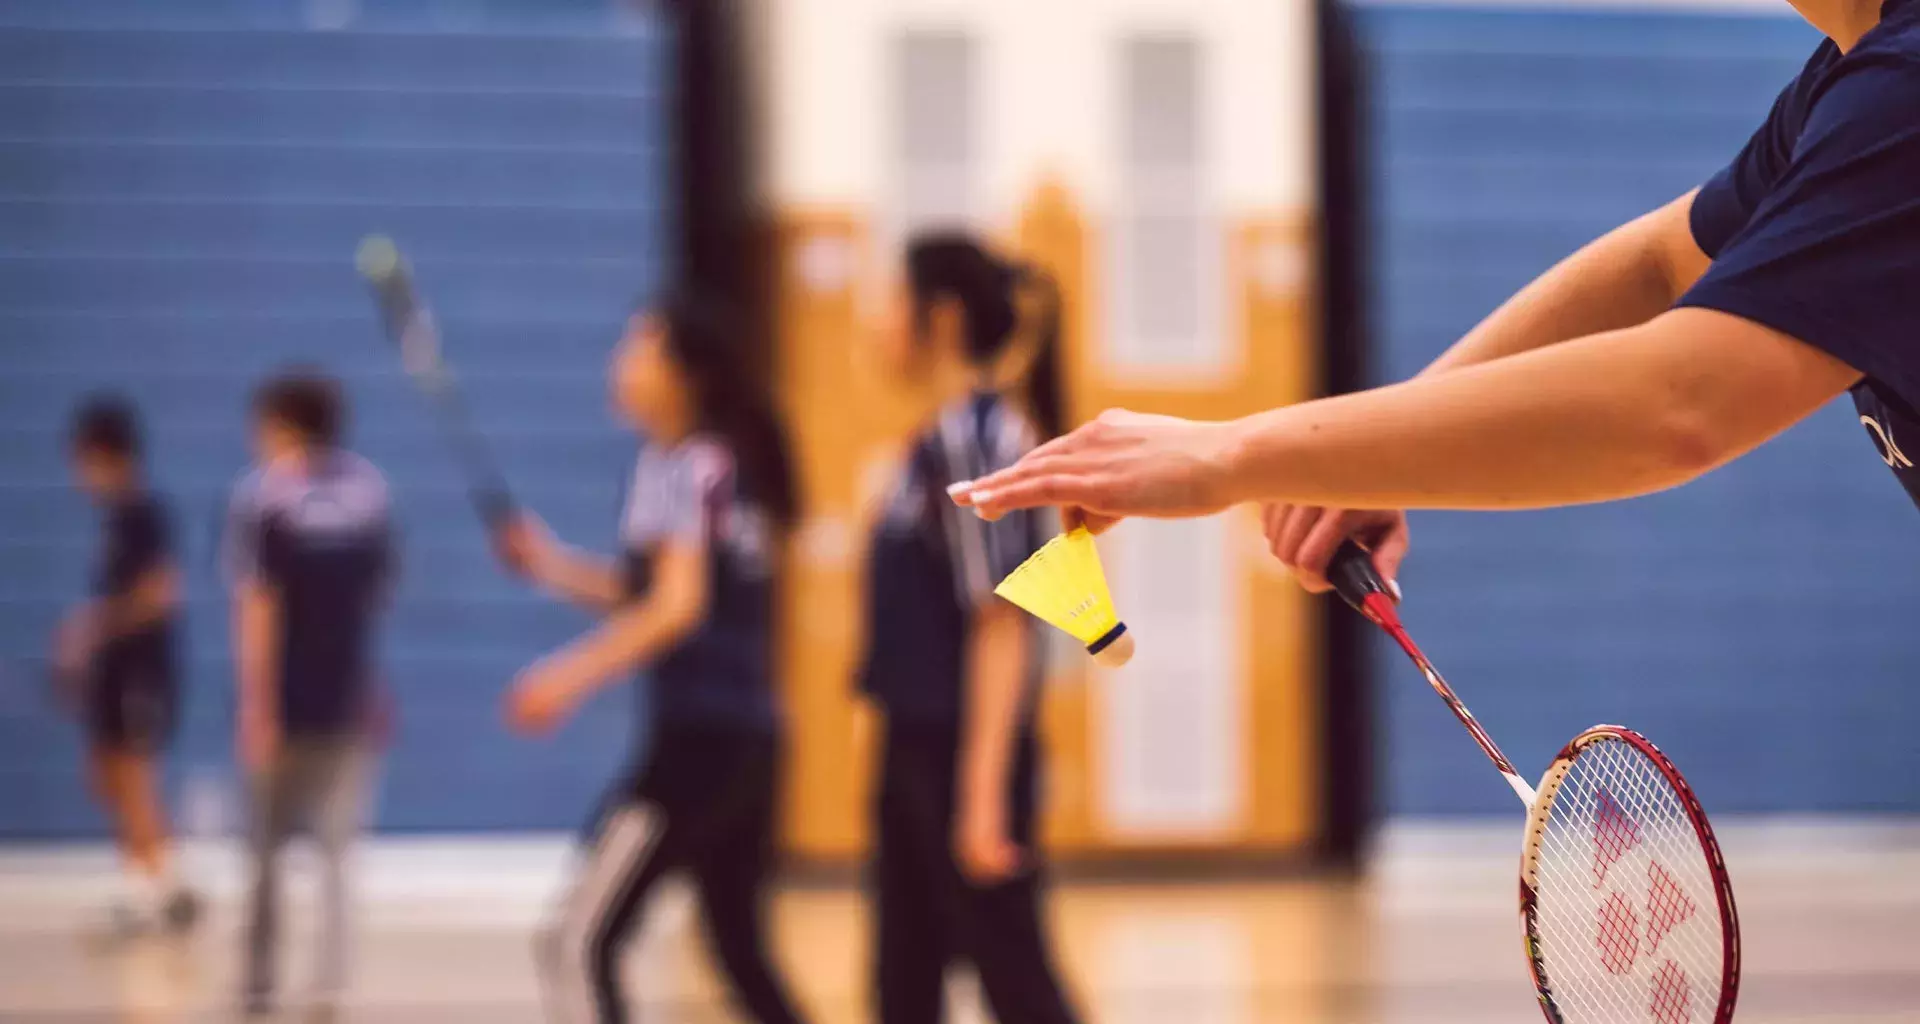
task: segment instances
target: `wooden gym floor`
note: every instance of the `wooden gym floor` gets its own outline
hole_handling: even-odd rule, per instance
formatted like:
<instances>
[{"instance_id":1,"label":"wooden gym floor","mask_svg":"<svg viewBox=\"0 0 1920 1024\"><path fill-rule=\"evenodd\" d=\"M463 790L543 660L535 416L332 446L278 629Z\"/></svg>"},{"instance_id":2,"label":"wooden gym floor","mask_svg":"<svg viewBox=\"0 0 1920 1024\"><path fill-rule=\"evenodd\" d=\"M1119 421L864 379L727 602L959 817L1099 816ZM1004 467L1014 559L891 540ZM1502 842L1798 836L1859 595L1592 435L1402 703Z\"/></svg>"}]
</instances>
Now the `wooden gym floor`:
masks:
<instances>
[{"instance_id":1,"label":"wooden gym floor","mask_svg":"<svg viewBox=\"0 0 1920 1024\"><path fill-rule=\"evenodd\" d=\"M1515 834L1506 822L1493 827L1395 827L1365 881L1062 886L1054 916L1065 963L1090 1021L1198 1024L1532 1024L1540 1019L1522 966L1512 901ZM1885 1024L1920 1021L1920 824L1723 823L1746 933L1747 973L1737 1020L1743 1024ZM383 841L363 856L356 985L343 1019L352 1024L498 1024L539 1021L527 932L545 906L561 864L561 845L551 840L466 842ZM225 850L194 851L196 869L211 885L215 914L192 943L149 942L112 953L92 948L79 937L99 905L110 862L99 850L26 849L0 853L0 1020L12 1024L164 1023L230 1020L236 961L235 863ZM864 1021L864 909L855 892L807 889L784 893L777 906L778 950L815 1021ZM690 900L676 888L660 898L630 963L631 985L647 1023L729 1021L690 925ZM956 983L957 1022L983 1020L966 982ZM294 935L295 997L304 943Z\"/></svg>"}]
</instances>

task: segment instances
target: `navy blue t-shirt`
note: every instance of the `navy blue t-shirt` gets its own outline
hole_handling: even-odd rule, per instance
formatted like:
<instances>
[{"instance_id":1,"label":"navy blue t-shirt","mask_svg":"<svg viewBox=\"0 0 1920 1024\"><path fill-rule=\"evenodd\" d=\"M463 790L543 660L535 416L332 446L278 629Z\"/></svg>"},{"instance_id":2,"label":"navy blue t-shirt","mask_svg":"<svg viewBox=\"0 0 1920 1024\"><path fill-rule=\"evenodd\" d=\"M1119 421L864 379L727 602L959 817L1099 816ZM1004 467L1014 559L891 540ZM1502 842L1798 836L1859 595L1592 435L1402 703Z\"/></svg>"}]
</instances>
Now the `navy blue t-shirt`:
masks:
<instances>
[{"instance_id":1,"label":"navy blue t-shirt","mask_svg":"<svg viewBox=\"0 0 1920 1024\"><path fill-rule=\"evenodd\" d=\"M336 735L368 728L373 710L376 627L387 598L395 566L388 485L378 469L356 454L335 450L305 473L258 469L242 479L233 492L224 547L228 570L236 579L256 578L277 593L281 613L279 681L281 726L289 735Z\"/></svg>"},{"instance_id":2,"label":"navy blue t-shirt","mask_svg":"<svg viewBox=\"0 0 1920 1024\"><path fill-rule=\"evenodd\" d=\"M1865 376L1851 391L1862 422L1886 462L1919 504L1920 410L1920 0L1886 0L1882 22L1843 55L1831 41L1821 44L1798 77L1779 95L1767 120L1735 159L1700 189L1690 217L1694 239L1714 263L1678 304L1718 310L1773 328L1838 358Z\"/></svg>"},{"instance_id":3,"label":"navy blue t-shirt","mask_svg":"<svg viewBox=\"0 0 1920 1024\"><path fill-rule=\"evenodd\" d=\"M104 519L104 539L91 590L98 599L125 598L149 573L167 566L172 556L171 526L167 508L157 495L144 491L113 504ZM106 641L98 653L92 668L97 683L109 686L128 684L170 686L175 682L175 620L171 611L138 630Z\"/></svg>"},{"instance_id":4,"label":"navy blue t-shirt","mask_svg":"<svg viewBox=\"0 0 1920 1024\"><path fill-rule=\"evenodd\" d=\"M636 465L621 526L624 572L629 599L643 595L650 583L654 556L664 544L684 545L704 553L708 588L707 612L702 622L649 668L653 713L659 727L692 726L770 733L779 720L772 682L775 530L771 515L737 472L732 451L719 439L702 433L669 447L651 446L643 450Z\"/></svg>"},{"instance_id":5,"label":"navy blue t-shirt","mask_svg":"<svg viewBox=\"0 0 1920 1024\"><path fill-rule=\"evenodd\" d=\"M945 492L949 485L1011 466L1034 445L1036 435L1024 417L997 394L977 393L942 410L932 426L913 440L873 531L867 560L867 649L860 676L861 689L884 706L891 720L928 725L958 725L964 708L964 678L974 617L987 603L1000 601L992 589L1044 543L1042 514L1023 510L990 522L954 505ZM1029 665L1027 711L1030 715L1043 663L1037 641Z\"/></svg>"}]
</instances>

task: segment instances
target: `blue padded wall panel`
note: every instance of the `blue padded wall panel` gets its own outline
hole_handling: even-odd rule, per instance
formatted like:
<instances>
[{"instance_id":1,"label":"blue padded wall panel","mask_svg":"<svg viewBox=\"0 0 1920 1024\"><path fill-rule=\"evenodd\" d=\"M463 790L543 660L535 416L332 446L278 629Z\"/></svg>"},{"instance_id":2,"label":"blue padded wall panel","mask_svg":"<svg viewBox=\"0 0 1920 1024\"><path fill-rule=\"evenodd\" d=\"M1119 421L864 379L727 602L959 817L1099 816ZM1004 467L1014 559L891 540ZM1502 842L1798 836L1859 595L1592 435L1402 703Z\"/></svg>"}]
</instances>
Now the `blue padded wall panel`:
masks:
<instances>
[{"instance_id":1,"label":"blue padded wall panel","mask_svg":"<svg viewBox=\"0 0 1920 1024\"><path fill-rule=\"evenodd\" d=\"M81 395L107 386L131 393L147 419L154 477L175 502L189 581L189 708L173 762L176 775L218 781L231 774L231 681L224 600L213 562L225 494L246 463L246 400L261 375L293 362L316 363L344 378L353 405L351 442L387 471L395 491L404 567L382 661L397 707L380 824L397 829L571 828L581 822L634 730L634 696L616 687L552 742L527 742L505 733L499 702L514 669L585 626L587 619L508 582L494 569L456 473L421 399L403 378L351 263L354 246L369 231L391 232L412 256L484 429L520 495L568 539L608 549L634 444L606 412L604 362L634 300L657 288L666 271L666 76L671 44L654 21L602 0L496 0L332 5L280 0L66 3L0 0L0 492L0 839L97 833L102 825L81 794L75 732L48 709L38 678L47 634L63 604L81 593L97 525L66 483L65 420ZM367 8L346 24L314 24L316 14Z\"/></svg>"},{"instance_id":2,"label":"blue padded wall panel","mask_svg":"<svg viewBox=\"0 0 1920 1024\"><path fill-rule=\"evenodd\" d=\"M1405 573L1410 625L1510 755L1531 774L1580 728L1605 720L1634 725L1665 745L1716 811L1920 811L1920 752L1902 733L1920 718L1920 637L1910 613L1920 602L1920 520L1862 435L1848 405L1838 403L1757 453L1688 487L1631 503L1542 513L1415 515L1413 557ZM1362 41L1370 65L1374 287L1381 381L1412 375L1519 286L1591 238L1696 186L1736 152L1818 39L1793 17L1376 5L1361 8ZM1511 797L1457 725L1394 651L1380 647L1385 803L1396 814L1509 812Z\"/></svg>"}]
</instances>

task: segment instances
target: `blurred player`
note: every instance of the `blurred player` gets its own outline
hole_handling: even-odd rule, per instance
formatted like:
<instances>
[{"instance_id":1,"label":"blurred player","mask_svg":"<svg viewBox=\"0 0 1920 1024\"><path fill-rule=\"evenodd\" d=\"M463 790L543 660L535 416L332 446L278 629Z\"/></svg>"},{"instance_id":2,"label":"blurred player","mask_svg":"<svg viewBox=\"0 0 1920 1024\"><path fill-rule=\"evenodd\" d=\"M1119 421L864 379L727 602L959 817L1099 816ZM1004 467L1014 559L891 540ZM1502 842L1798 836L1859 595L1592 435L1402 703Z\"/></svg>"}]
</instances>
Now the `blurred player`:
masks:
<instances>
[{"instance_id":1,"label":"blurred player","mask_svg":"<svg viewBox=\"0 0 1920 1024\"><path fill-rule=\"evenodd\" d=\"M377 468L339 445L346 410L334 380L297 372L270 380L256 395L253 412L257 467L239 483L232 498L226 548L234 589L234 652L239 688L238 751L252 790L250 839L254 876L245 952L244 1001L250 1015L273 1010L280 925L280 852L296 830L310 831L322 852L321 915L313 1006L317 1017L333 1014L344 993L348 958L346 856L360 830L376 752L373 739L378 709L373 646L394 570L388 487Z\"/></svg>"},{"instance_id":2,"label":"blurred player","mask_svg":"<svg viewBox=\"0 0 1920 1024\"><path fill-rule=\"evenodd\" d=\"M1031 618L992 594L993 586L1046 540L1039 517L1015 514L991 525L954 508L944 494L950 485L1012 464L1035 443L1033 420L1051 435L1062 423L1057 364L1058 300L1049 281L1035 271L1003 262L963 235L913 238L906 256L906 293L898 297L884 361L899 380L931 387L944 403L914 439L871 541L866 600L869 619L861 686L885 713L885 735L877 791L875 979L879 1018L886 1024L925 1024L943 1019L944 972L955 961L972 963L996 1018L1005 1024L1050 1023L1075 1020L1055 971L1040 905L1042 867L1035 842L1039 755L1034 720L1043 668L1043 643ZM1022 383L1020 401L1001 395L1008 382Z\"/></svg>"},{"instance_id":3,"label":"blurred player","mask_svg":"<svg viewBox=\"0 0 1920 1024\"><path fill-rule=\"evenodd\" d=\"M991 516L1039 504L1057 504L1098 529L1125 515L1165 517L1205 515L1240 502L1264 502L1269 544L1311 589L1325 589L1324 569L1341 540L1350 535L1372 544L1377 567L1391 580L1406 546L1405 508L1531 508L1619 499L1674 487L1739 457L1848 391L1880 456L1920 503L1920 350L1907 339L1920 312L1920 28L1920 0L1796 0L1794 6L1827 37L1734 160L1698 189L1588 245L1529 285L1410 382L1218 423L1114 412L1029 456L1020 466L961 487L955 497Z\"/></svg>"},{"instance_id":4,"label":"blurred player","mask_svg":"<svg viewBox=\"0 0 1920 1024\"><path fill-rule=\"evenodd\" d=\"M90 784L114 825L128 875L125 897L113 909L109 927L115 936L125 936L162 927L182 931L197 919L197 899L176 879L162 794L160 759L174 732L181 697L176 637L181 587L167 508L145 479L140 433L132 407L119 398L101 397L85 402L74 419L69 448L78 485L105 513L105 530L90 599L69 612L56 637L55 670L83 717L87 733Z\"/></svg>"},{"instance_id":5,"label":"blurred player","mask_svg":"<svg viewBox=\"0 0 1920 1024\"><path fill-rule=\"evenodd\" d=\"M555 593L604 616L601 626L525 669L514 685L508 715L522 731L547 732L590 695L635 668L648 668L654 736L645 761L614 784L559 917L541 939L541 967L549 1020L623 1022L629 1013L618 979L619 958L656 883L670 871L687 870L697 886L708 938L740 1009L764 1024L799 1021L799 1012L768 956L764 900L773 858L782 725L773 678L774 584L796 501L784 436L768 389L740 354L740 341L719 312L683 297L630 321L610 368L613 403L650 440L634 471L620 532L623 555L610 560L559 544L530 514L502 532L500 551L510 565Z\"/></svg>"}]
</instances>

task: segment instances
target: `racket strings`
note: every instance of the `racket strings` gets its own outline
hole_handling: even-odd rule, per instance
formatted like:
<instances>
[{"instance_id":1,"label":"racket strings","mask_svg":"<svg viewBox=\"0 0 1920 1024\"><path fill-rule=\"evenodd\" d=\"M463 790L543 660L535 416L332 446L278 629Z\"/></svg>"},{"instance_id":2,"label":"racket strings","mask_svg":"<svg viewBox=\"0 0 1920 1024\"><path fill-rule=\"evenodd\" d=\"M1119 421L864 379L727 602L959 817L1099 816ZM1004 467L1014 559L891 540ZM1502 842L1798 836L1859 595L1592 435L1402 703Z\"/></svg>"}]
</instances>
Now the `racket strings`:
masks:
<instances>
[{"instance_id":1,"label":"racket strings","mask_svg":"<svg viewBox=\"0 0 1920 1024\"><path fill-rule=\"evenodd\" d=\"M1713 873L1687 806L1660 769L1636 747L1618 740L1601 740L1580 751L1552 801L1541 833L1535 880L1540 953L1554 1001L1570 1024L1645 1022L1656 1024L1709 1024L1720 1002L1724 945Z\"/></svg>"}]
</instances>

